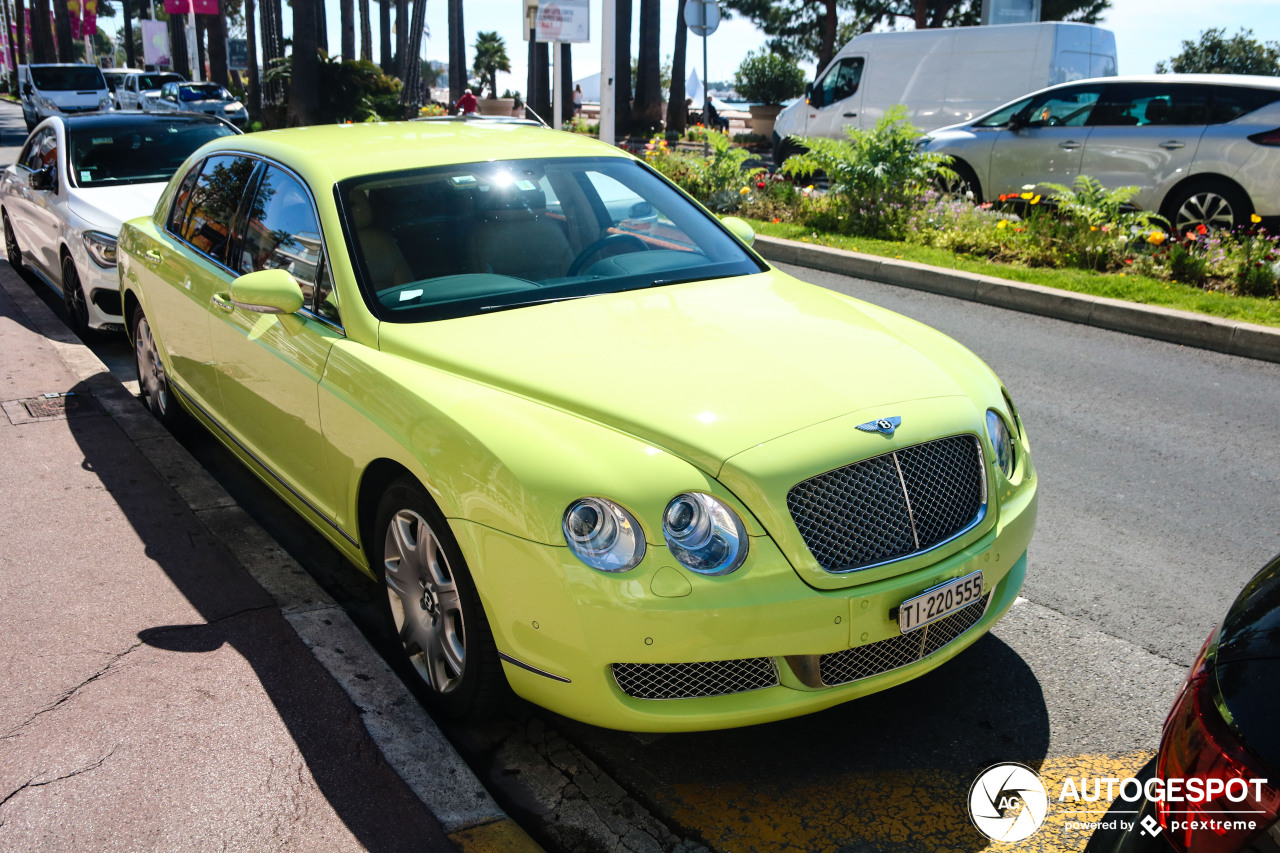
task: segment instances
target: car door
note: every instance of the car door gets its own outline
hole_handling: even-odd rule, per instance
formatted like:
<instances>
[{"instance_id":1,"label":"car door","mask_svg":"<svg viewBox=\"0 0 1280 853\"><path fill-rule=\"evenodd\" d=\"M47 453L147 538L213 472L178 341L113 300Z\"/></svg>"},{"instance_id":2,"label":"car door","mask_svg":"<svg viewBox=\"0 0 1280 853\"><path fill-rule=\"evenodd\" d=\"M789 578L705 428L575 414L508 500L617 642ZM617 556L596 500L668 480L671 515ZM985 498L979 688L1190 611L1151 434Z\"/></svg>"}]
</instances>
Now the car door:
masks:
<instances>
[{"instance_id":1,"label":"car door","mask_svg":"<svg viewBox=\"0 0 1280 853\"><path fill-rule=\"evenodd\" d=\"M226 292L234 275L228 266L228 253L234 219L260 161L242 155L216 154L193 167L180 184L164 230L154 246L146 247L137 266L148 301L148 320L170 362L165 365L179 389L213 417L220 418L222 406L210 336L210 317L215 293Z\"/></svg>"},{"instance_id":2,"label":"car door","mask_svg":"<svg viewBox=\"0 0 1280 853\"><path fill-rule=\"evenodd\" d=\"M319 386L332 346L343 337L332 304L332 290L315 203L302 180L281 166L269 163L258 177L241 212L242 225L238 226L233 269L237 275L267 269L285 269L297 280L306 298L302 311L289 315L259 313L233 306L225 290L211 318L211 337L223 407L224 423L236 440L281 482L326 519L334 518L335 491L328 475L327 455L319 417Z\"/></svg>"},{"instance_id":3,"label":"car door","mask_svg":"<svg viewBox=\"0 0 1280 853\"><path fill-rule=\"evenodd\" d=\"M839 58L815 84L810 93L806 114L807 120L804 135L843 139L843 126L848 125L857 126L862 97L861 77L865 63L865 56L847 56Z\"/></svg>"},{"instance_id":4,"label":"car door","mask_svg":"<svg viewBox=\"0 0 1280 853\"><path fill-rule=\"evenodd\" d=\"M1085 125L1103 89L1100 84L1054 88L1034 97L1023 111L1011 117L1007 126L999 132L992 146L988 171L989 184L982 189L988 199L1004 194L1022 191L1023 186L1050 183L1071 184L1080 173L1082 153L1091 129Z\"/></svg>"},{"instance_id":5,"label":"car door","mask_svg":"<svg viewBox=\"0 0 1280 853\"><path fill-rule=\"evenodd\" d=\"M1082 171L1110 188L1135 186L1140 189L1132 202L1145 209L1157 211L1167 190L1188 174L1207 123L1211 90L1210 86L1161 81L1149 83L1116 83L1107 86L1090 119L1092 129L1083 153Z\"/></svg>"},{"instance_id":6,"label":"car door","mask_svg":"<svg viewBox=\"0 0 1280 853\"><path fill-rule=\"evenodd\" d=\"M32 137L24 151L18 172L18 214L10 216L25 260L31 263L53 281L59 281L58 262L59 222L58 207L58 194L65 191L65 165L57 125L41 129ZM52 186L47 189L36 189L30 186L31 175L51 167L54 179Z\"/></svg>"},{"instance_id":7,"label":"car door","mask_svg":"<svg viewBox=\"0 0 1280 853\"><path fill-rule=\"evenodd\" d=\"M138 75L127 75L118 88L117 96L122 110L133 110L137 108L137 88L138 80L140 79Z\"/></svg>"}]
</instances>

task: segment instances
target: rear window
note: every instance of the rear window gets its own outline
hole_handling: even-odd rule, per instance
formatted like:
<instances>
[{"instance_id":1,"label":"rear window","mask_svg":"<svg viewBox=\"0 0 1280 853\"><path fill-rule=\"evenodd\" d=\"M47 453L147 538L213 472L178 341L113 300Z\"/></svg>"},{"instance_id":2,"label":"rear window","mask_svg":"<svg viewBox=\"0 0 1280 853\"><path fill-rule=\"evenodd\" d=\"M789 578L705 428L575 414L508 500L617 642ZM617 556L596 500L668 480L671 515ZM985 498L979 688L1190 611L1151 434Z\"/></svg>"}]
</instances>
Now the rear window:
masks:
<instances>
[{"instance_id":1,"label":"rear window","mask_svg":"<svg viewBox=\"0 0 1280 853\"><path fill-rule=\"evenodd\" d=\"M31 66L29 70L35 88L47 91L100 90L106 88L104 79L98 67L85 65L81 66L52 67L46 66Z\"/></svg>"},{"instance_id":2,"label":"rear window","mask_svg":"<svg viewBox=\"0 0 1280 853\"><path fill-rule=\"evenodd\" d=\"M233 129L220 122L179 120L158 118L152 121L123 121L115 126L95 122L92 126L73 126L69 128L69 163L74 181L82 188L139 183L167 181L192 152L206 142L236 133Z\"/></svg>"},{"instance_id":3,"label":"rear window","mask_svg":"<svg viewBox=\"0 0 1280 853\"><path fill-rule=\"evenodd\" d=\"M1234 86L1214 86L1210 108L1210 123L1220 123L1229 122L1272 103L1280 98L1280 90L1266 89L1257 89Z\"/></svg>"},{"instance_id":4,"label":"rear window","mask_svg":"<svg viewBox=\"0 0 1280 853\"><path fill-rule=\"evenodd\" d=\"M195 101L209 99L225 99L230 97L222 87L216 84L198 85L185 85L179 86L179 99L183 101Z\"/></svg>"},{"instance_id":5,"label":"rear window","mask_svg":"<svg viewBox=\"0 0 1280 853\"><path fill-rule=\"evenodd\" d=\"M171 82L181 82L183 78L179 75L174 73L155 73L140 75L138 82L138 90L154 90L159 89L165 84Z\"/></svg>"}]
</instances>

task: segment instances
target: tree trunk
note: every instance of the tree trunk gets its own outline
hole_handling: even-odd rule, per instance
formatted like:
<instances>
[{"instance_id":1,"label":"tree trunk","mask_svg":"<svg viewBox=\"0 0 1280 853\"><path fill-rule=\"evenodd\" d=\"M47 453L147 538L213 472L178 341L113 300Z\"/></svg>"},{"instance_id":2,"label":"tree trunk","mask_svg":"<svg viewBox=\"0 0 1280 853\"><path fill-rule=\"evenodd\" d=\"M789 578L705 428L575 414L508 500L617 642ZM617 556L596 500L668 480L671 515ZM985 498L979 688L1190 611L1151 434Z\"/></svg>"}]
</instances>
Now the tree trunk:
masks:
<instances>
[{"instance_id":1,"label":"tree trunk","mask_svg":"<svg viewBox=\"0 0 1280 853\"><path fill-rule=\"evenodd\" d=\"M68 63L75 62L70 25L69 12L66 0L52 0L53 6L55 42L58 61Z\"/></svg>"},{"instance_id":2,"label":"tree trunk","mask_svg":"<svg viewBox=\"0 0 1280 853\"><path fill-rule=\"evenodd\" d=\"M175 15L169 18L168 25L170 40L171 68L188 80L192 78L191 65L189 59L187 41L185 35L185 16Z\"/></svg>"},{"instance_id":3,"label":"tree trunk","mask_svg":"<svg viewBox=\"0 0 1280 853\"><path fill-rule=\"evenodd\" d=\"M465 54L464 8L462 0L448 0L448 76L449 98L451 104L456 103L467 87L467 72Z\"/></svg>"},{"instance_id":4,"label":"tree trunk","mask_svg":"<svg viewBox=\"0 0 1280 853\"><path fill-rule=\"evenodd\" d=\"M380 58L380 64L384 72L388 74L393 73L394 65L391 37L391 5L394 0L379 0Z\"/></svg>"},{"instance_id":5,"label":"tree trunk","mask_svg":"<svg viewBox=\"0 0 1280 853\"><path fill-rule=\"evenodd\" d=\"M821 44L817 64L817 69L819 73L831 62L836 48L835 44L838 26L838 12L836 0L825 0L825 13L823 21L823 30Z\"/></svg>"},{"instance_id":6,"label":"tree trunk","mask_svg":"<svg viewBox=\"0 0 1280 853\"><path fill-rule=\"evenodd\" d=\"M133 38L133 31L131 15L131 5L130 0L122 0L123 21L126 57L126 66L133 68L139 67L137 63L137 58Z\"/></svg>"},{"instance_id":7,"label":"tree trunk","mask_svg":"<svg viewBox=\"0 0 1280 853\"><path fill-rule=\"evenodd\" d=\"M208 55L211 80L225 87L230 87L230 79L228 69L226 19L222 14L208 16L206 27L208 38Z\"/></svg>"},{"instance_id":8,"label":"tree trunk","mask_svg":"<svg viewBox=\"0 0 1280 853\"><path fill-rule=\"evenodd\" d=\"M354 0L339 0L341 38L340 49L341 57L344 61L356 59L355 38L355 23Z\"/></svg>"},{"instance_id":9,"label":"tree trunk","mask_svg":"<svg viewBox=\"0 0 1280 853\"><path fill-rule=\"evenodd\" d=\"M195 37L197 53L197 66L200 71L200 77L203 81L209 79L205 70L207 67L207 55L204 44L205 34L207 30L206 19L207 16L198 14L194 16L196 24L196 30Z\"/></svg>"},{"instance_id":10,"label":"tree trunk","mask_svg":"<svg viewBox=\"0 0 1280 853\"><path fill-rule=\"evenodd\" d=\"M257 13L255 0L245 0L244 10L246 29L247 53L246 88L248 99L247 110L251 121L261 121L263 104L257 42Z\"/></svg>"},{"instance_id":11,"label":"tree trunk","mask_svg":"<svg viewBox=\"0 0 1280 853\"><path fill-rule=\"evenodd\" d=\"M640 0L640 28L639 37L640 49L637 68L636 93L633 120L648 132L655 130L661 125L661 99L660 18L661 6L659 0Z\"/></svg>"},{"instance_id":12,"label":"tree trunk","mask_svg":"<svg viewBox=\"0 0 1280 853\"><path fill-rule=\"evenodd\" d=\"M418 108L425 100L421 85L421 63L417 60L421 51L421 42L425 20L426 0L413 0L412 5L410 29L407 50L410 60L407 65L407 72L401 94L401 103L407 107L406 112L409 116L416 114Z\"/></svg>"},{"instance_id":13,"label":"tree trunk","mask_svg":"<svg viewBox=\"0 0 1280 853\"><path fill-rule=\"evenodd\" d=\"M288 106L288 119L290 126L304 126L314 123L319 99L319 66L316 39L316 5L323 0L293 0L294 37L292 55L292 72Z\"/></svg>"},{"instance_id":14,"label":"tree trunk","mask_svg":"<svg viewBox=\"0 0 1280 853\"><path fill-rule=\"evenodd\" d=\"M15 4L16 10L16 32L18 64L27 64L27 54L26 50L27 32L27 17L22 0L18 0Z\"/></svg>"},{"instance_id":15,"label":"tree trunk","mask_svg":"<svg viewBox=\"0 0 1280 853\"><path fill-rule=\"evenodd\" d=\"M360 34L360 52L359 59L371 61L373 55L370 0L359 0Z\"/></svg>"},{"instance_id":16,"label":"tree trunk","mask_svg":"<svg viewBox=\"0 0 1280 853\"><path fill-rule=\"evenodd\" d=\"M572 44L563 42L560 46L560 53L559 60L561 64L561 87L556 96L559 105L562 121L567 121L573 118L575 114L575 106L573 100L574 83L573 78L571 50Z\"/></svg>"},{"instance_id":17,"label":"tree trunk","mask_svg":"<svg viewBox=\"0 0 1280 853\"><path fill-rule=\"evenodd\" d=\"M408 0L395 0L396 16L395 39L395 75L402 81L406 79L409 58L407 54L408 34L410 27L408 12Z\"/></svg>"},{"instance_id":18,"label":"tree trunk","mask_svg":"<svg viewBox=\"0 0 1280 853\"><path fill-rule=\"evenodd\" d=\"M326 4L325 0L317 0L315 7L316 13L315 12L316 19L315 28L317 49L322 51L327 55L329 54Z\"/></svg>"},{"instance_id":19,"label":"tree trunk","mask_svg":"<svg viewBox=\"0 0 1280 853\"><path fill-rule=\"evenodd\" d=\"M928 0L913 0L914 22L917 29L923 29L927 27Z\"/></svg>"},{"instance_id":20,"label":"tree trunk","mask_svg":"<svg viewBox=\"0 0 1280 853\"><path fill-rule=\"evenodd\" d=\"M672 75L666 120L668 133L683 134L687 128L686 81L687 76L685 63L688 38L688 29L684 21L686 0L679 0L675 26L675 45L672 61Z\"/></svg>"},{"instance_id":21,"label":"tree trunk","mask_svg":"<svg viewBox=\"0 0 1280 853\"><path fill-rule=\"evenodd\" d=\"M33 0L30 12L30 25L32 37L32 62L37 64L44 63L53 63L58 61L51 23L51 13L49 0Z\"/></svg>"},{"instance_id":22,"label":"tree trunk","mask_svg":"<svg viewBox=\"0 0 1280 853\"><path fill-rule=\"evenodd\" d=\"M616 0L615 85L615 131L624 137L630 133L632 117L631 107L632 89L630 52L632 23L632 0ZM612 145L615 140L604 140Z\"/></svg>"}]
</instances>

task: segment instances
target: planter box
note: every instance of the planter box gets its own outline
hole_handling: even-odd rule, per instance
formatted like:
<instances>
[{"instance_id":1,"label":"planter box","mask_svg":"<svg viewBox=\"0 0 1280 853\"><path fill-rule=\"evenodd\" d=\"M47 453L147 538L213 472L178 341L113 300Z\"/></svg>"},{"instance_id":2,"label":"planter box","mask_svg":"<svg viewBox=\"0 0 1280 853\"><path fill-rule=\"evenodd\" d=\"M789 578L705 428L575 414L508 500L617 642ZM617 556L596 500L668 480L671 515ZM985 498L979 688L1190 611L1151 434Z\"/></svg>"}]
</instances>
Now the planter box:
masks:
<instances>
[{"instance_id":1,"label":"planter box","mask_svg":"<svg viewBox=\"0 0 1280 853\"><path fill-rule=\"evenodd\" d=\"M751 132L771 139L776 118L782 109L782 105L763 105L761 106L750 106L749 111L751 115Z\"/></svg>"},{"instance_id":2,"label":"planter box","mask_svg":"<svg viewBox=\"0 0 1280 853\"><path fill-rule=\"evenodd\" d=\"M479 99L477 110L481 115L496 115L507 116L511 115L514 107L514 99L510 98Z\"/></svg>"}]
</instances>

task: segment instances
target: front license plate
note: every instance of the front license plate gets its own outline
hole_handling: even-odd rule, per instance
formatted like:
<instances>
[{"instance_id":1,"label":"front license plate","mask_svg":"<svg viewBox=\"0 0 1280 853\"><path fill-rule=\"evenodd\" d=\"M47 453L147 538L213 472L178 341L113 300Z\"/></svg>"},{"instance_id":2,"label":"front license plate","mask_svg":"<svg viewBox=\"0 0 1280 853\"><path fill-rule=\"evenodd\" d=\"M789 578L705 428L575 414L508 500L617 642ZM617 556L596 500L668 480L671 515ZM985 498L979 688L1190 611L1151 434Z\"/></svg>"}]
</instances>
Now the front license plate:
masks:
<instances>
[{"instance_id":1,"label":"front license plate","mask_svg":"<svg viewBox=\"0 0 1280 853\"><path fill-rule=\"evenodd\" d=\"M901 633L907 633L955 612L983 598L983 576L981 570L971 574L940 585L926 591L920 595L905 601L900 605L898 619Z\"/></svg>"}]
</instances>

